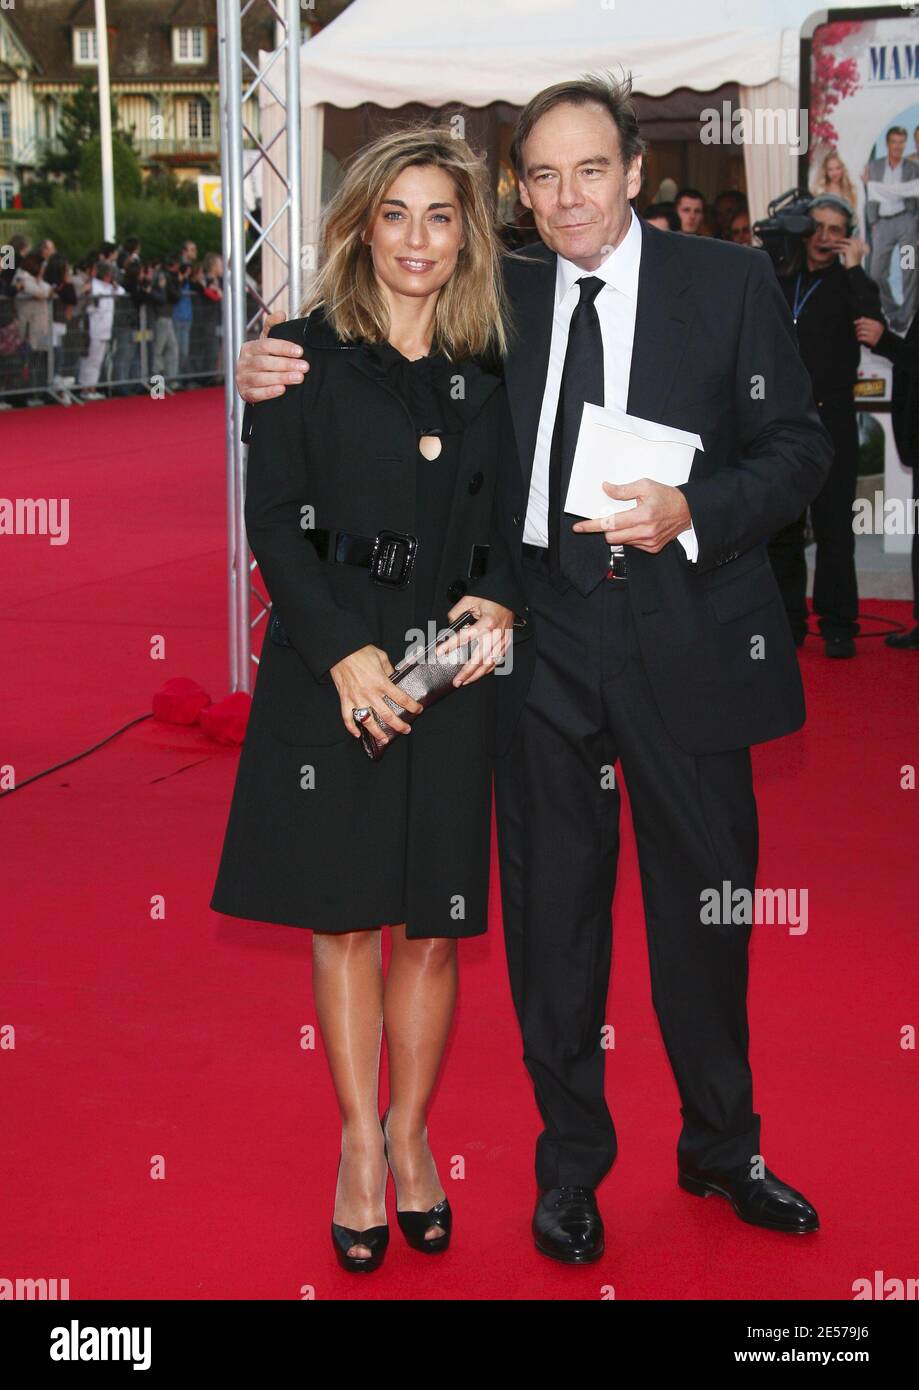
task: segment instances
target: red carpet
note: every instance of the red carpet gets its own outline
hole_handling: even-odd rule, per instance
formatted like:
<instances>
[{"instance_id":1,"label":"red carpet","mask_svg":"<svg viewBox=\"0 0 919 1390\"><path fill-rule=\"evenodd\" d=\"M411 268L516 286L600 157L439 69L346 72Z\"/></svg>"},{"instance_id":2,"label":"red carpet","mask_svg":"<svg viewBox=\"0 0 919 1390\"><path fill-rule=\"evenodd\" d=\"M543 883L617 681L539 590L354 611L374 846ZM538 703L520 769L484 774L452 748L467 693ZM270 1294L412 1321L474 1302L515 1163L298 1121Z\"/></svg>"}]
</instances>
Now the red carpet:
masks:
<instances>
[{"instance_id":1,"label":"red carpet","mask_svg":"<svg viewBox=\"0 0 919 1390\"><path fill-rule=\"evenodd\" d=\"M816 1237L790 1238L742 1225L721 1199L697 1200L674 1183L680 1105L652 1011L634 848L626 834L615 913L614 975L607 1017L617 1032L606 1073L621 1155L600 1191L608 1252L597 1266L569 1270L534 1253L529 1236L537 1120L506 984L496 878L491 932L461 945L461 1004L431 1116L432 1142L457 1221L452 1253L435 1263L406 1248L396 1227L384 1269L360 1282L337 1270L328 1233L339 1144L335 1103L321 1048L301 1050L301 1029L312 1023L309 932L224 918L208 909L237 757L194 732L144 722L90 756L5 799L0 807L5 851L0 1056L4 1086L0 1276L69 1279L71 1298L298 1299L311 1287L318 1298L595 1299L611 1285L618 1299L849 1299L858 1277L915 1277L919 1230L913 1169L919 1138L917 1052L901 1047L901 1030L918 1025L915 866L919 792L900 789L901 766L918 762L919 659L866 640L855 662L828 663L815 640L802 653L810 716L805 732L756 750L762 842L760 884L809 890L807 934L754 927L750 995L753 1067L767 1163L815 1201L824 1227ZM18 781L81 751L150 708L151 693L169 676L194 676L216 700L227 692L222 391L196 392L158 403L139 399L2 416L4 497L70 497L70 543L52 547L44 537L2 538L3 765L14 764ZM908 605L865 602L865 611L909 621ZM165 920L151 920L151 899L165 898ZM165 638L165 661L149 656L154 637Z\"/></svg>"}]
</instances>

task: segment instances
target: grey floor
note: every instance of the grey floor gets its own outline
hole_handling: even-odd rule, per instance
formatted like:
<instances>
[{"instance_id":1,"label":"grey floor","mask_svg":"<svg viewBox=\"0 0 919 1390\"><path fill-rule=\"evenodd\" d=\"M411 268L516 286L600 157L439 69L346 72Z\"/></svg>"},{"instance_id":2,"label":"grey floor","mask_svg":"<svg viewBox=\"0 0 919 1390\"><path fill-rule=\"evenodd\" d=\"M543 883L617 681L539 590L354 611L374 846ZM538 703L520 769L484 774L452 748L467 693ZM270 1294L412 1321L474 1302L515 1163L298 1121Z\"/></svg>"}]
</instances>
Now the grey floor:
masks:
<instances>
[{"instance_id":1,"label":"grey floor","mask_svg":"<svg viewBox=\"0 0 919 1390\"><path fill-rule=\"evenodd\" d=\"M870 598L912 600L912 592L909 554L885 554L883 548L883 537L876 535L857 535L856 540L856 563L860 598ZM814 546L807 546L808 575L808 596L812 594L813 578Z\"/></svg>"}]
</instances>

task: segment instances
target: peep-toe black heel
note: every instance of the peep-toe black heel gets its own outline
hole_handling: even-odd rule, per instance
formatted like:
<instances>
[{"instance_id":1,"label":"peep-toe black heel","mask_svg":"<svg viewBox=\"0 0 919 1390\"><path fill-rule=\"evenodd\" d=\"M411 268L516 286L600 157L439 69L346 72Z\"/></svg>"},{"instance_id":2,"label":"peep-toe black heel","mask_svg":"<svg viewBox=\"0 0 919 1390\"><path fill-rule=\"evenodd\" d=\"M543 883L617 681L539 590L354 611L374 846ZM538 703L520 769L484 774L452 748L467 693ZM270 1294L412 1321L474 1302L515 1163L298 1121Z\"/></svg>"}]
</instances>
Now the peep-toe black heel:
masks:
<instances>
[{"instance_id":1,"label":"peep-toe black heel","mask_svg":"<svg viewBox=\"0 0 919 1390\"><path fill-rule=\"evenodd\" d=\"M452 1213L448 1198L445 1197L426 1212L396 1211L398 1224L408 1244L417 1250L427 1254L442 1253L448 1249L452 1227ZM431 1225L441 1227L443 1234L427 1239L425 1233Z\"/></svg>"},{"instance_id":2,"label":"peep-toe black heel","mask_svg":"<svg viewBox=\"0 0 919 1390\"><path fill-rule=\"evenodd\" d=\"M408 1244L413 1248L425 1254L443 1253L448 1249L452 1230L452 1210L446 1196L427 1211L402 1211L396 1210L397 1222ZM384 1138L384 1153L389 1163L386 1143L385 1126L389 1111L388 1107L381 1121ZM427 1239L426 1232L432 1225L440 1227L443 1234Z\"/></svg>"},{"instance_id":3,"label":"peep-toe black heel","mask_svg":"<svg viewBox=\"0 0 919 1390\"><path fill-rule=\"evenodd\" d=\"M336 1255L342 1268L349 1272L358 1273L370 1272L376 1269L382 1264L389 1242L389 1226L386 1224L360 1231L337 1224L333 1221L331 1225L332 1240ZM364 1246L372 1252L367 1257L353 1256L348 1253L355 1244Z\"/></svg>"}]
</instances>

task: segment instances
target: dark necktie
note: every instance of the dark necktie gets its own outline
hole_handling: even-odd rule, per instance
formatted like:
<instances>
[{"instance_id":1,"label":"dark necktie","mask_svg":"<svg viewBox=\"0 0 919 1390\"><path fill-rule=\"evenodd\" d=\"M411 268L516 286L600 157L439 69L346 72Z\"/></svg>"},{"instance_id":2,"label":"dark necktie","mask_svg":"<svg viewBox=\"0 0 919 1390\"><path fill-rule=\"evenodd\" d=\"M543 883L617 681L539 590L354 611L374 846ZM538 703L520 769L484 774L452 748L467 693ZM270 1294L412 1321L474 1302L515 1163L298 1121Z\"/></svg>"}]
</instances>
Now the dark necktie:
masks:
<instances>
[{"instance_id":1,"label":"dark necktie","mask_svg":"<svg viewBox=\"0 0 919 1390\"><path fill-rule=\"evenodd\" d=\"M578 280L580 298L571 317L550 454L549 477L548 527L550 575L556 587L563 590L572 584L586 597L605 576L610 564L610 548L602 533L576 533L571 530L572 518L563 513L563 502L567 492L584 403L604 404L604 359L600 322L594 301L605 282L598 277L586 276Z\"/></svg>"}]
</instances>

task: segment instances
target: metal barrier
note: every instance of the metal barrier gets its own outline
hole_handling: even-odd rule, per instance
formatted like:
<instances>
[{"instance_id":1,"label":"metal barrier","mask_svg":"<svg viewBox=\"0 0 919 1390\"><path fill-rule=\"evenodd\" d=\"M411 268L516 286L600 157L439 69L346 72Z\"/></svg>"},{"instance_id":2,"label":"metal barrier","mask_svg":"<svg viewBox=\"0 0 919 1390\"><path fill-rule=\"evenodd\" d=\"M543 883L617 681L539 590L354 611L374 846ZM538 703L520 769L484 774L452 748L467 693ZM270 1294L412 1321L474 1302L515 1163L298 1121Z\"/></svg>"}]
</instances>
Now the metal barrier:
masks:
<instances>
[{"instance_id":1,"label":"metal barrier","mask_svg":"<svg viewBox=\"0 0 919 1390\"><path fill-rule=\"evenodd\" d=\"M186 384L217 385L223 382L223 337L220 301L194 295L191 320L176 320L171 304L158 314L156 304L136 304L131 295L82 296L69 312L57 298L41 299L19 293L11 299L0 297L0 401L37 397L69 405L109 395L147 394L159 384L168 393Z\"/></svg>"}]
</instances>

